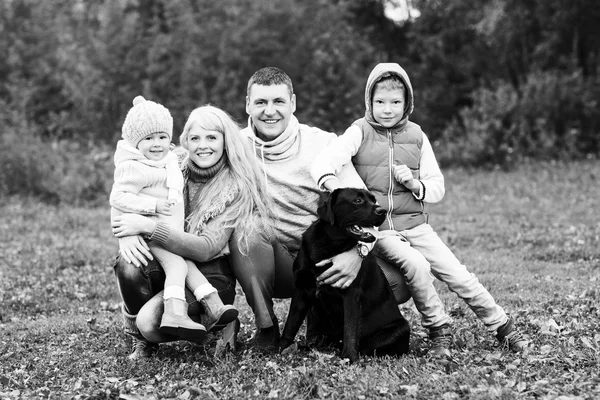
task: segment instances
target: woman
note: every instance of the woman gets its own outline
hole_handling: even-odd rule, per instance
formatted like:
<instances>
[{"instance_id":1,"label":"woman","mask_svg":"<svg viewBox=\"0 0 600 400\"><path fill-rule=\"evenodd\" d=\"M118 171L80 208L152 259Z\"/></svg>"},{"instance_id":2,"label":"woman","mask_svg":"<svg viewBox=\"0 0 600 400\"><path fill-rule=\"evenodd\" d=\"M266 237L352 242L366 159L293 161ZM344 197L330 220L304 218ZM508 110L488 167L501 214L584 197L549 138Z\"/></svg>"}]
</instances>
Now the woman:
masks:
<instances>
[{"instance_id":1,"label":"woman","mask_svg":"<svg viewBox=\"0 0 600 400\"><path fill-rule=\"evenodd\" d=\"M268 197L264 191L263 177L247 140L239 134L239 127L227 113L215 107L203 106L192 111L185 125L180 140L182 147L188 151L181 163L185 181L184 194L186 222L185 231L178 231L157 220L135 214L126 214L112 218L113 233L119 240L121 259L114 267L123 300L123 313L125 321L125 331L137 339L131 359L150 355L157 347L157 343L178 340L178 337L161 333L158 329L162 312L162 293L154 294L164 286L164 273L156 263L147 263L152 257L140 235L156 242L169 251L196 262L198 268L218 291L224 303L232 304L235 293L235 279L232 274L228 259L230 239L241 252L248 251L248 238L260 231L271 232ZM202 321L202 310L190 293L186 293L190 317ZM215 330L223 327L206 327Z\"/></svg>"}]
</instances>

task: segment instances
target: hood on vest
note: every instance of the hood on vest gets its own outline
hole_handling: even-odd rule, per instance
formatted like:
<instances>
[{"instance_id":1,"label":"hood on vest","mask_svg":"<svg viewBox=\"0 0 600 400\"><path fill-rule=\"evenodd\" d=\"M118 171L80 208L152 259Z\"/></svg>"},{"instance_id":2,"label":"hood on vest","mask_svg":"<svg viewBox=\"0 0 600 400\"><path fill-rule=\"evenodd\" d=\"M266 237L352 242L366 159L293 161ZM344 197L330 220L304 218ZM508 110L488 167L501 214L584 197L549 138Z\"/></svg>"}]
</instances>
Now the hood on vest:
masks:
<instances>
[{"instance_id":1,"label":"hood on vest","mask_svg":"<svg viewBox=\"0 0 600 400\"><path fill-rule=\"evenodd\" d=\"M414 108L413 88L407 73L398 63L378 63L371 72L367 80L365 92L365 105L366 109L365 114L365 118L369 124L378 129L386 129L374 120L372 109L372 98L375 85L378 82L383 78L396 75L401 79L404 84L406 91L406 101L403 118L391 129L400 129L407 125L408 119Z\"/></svg>"}]
</instances>

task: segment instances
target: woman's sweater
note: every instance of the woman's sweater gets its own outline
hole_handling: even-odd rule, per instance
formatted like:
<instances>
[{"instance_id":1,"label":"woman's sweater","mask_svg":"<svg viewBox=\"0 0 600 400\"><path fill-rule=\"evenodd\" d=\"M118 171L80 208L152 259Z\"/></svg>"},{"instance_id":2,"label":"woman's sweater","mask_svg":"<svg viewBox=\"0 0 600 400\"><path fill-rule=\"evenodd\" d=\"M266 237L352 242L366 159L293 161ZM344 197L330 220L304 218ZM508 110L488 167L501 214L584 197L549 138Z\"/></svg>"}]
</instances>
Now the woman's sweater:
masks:
<instances>
[{"instance_id":1,"label":"woman's sweater","mask_svg":"<svg viewBox=\"0 0 600 400\"><path fill-rule=\"evenodd\" d=\"M168 250L185 258L191 259L199 262L203 262L229 254L228 242L233 232L233 228L219 229L222 224L220 216L216 215L207 221L206 225L208 229L195 233L189 233L182 230L172 229L166 224L158 222L154 231L149 239L154 240ZM199 168L188 159L188 164L184 171L184 176L186 180L186 185L184 189L184 198L186 206L186 216L188 216L194 206L194 200L199 192L203 190L207 182L215 176L225 165L225 160L223 156L220 161L213 167L206 169Z\"/></svg>"}]
</instances>

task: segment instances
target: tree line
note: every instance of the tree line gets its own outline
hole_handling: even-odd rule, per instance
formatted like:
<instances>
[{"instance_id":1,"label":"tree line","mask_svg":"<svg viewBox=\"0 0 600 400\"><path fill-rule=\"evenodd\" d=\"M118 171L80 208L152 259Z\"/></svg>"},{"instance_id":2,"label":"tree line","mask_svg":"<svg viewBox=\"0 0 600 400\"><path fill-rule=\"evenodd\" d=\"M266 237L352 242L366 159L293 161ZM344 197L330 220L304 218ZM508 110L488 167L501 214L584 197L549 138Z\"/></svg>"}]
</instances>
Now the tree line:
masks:
<instances>
[{"instance_id":1,"label":"tree line","mask_svg":"<svg viewBox=\"0 0 600 400\"><path fill-rule=\"evenodd\" d=\"M0 140L12 143L14 138L52 143L75 142L77 146L102 145L113 146L120 134L120 127L133 98L139 94L166 105L175 117L175 132L180 132L187 115L195 106L211 103L228 111L245 126L244 102L247 80L257 68L274 65L286 71L294 81L298 105L297 113L300 121L339 133L364 113L363 94L368 73L378 62L397 62L407 70L415 89L415 111L412 118L429 136L442 165L511 165L523 158L577 158L598 155L600 118L598 69L600 46L600 2L593 0L407 0L410 18L394 22L385 15L386 0L55 0L48 2L32 0L0 0L0 59Z\"/></svg>"}]
</instances>

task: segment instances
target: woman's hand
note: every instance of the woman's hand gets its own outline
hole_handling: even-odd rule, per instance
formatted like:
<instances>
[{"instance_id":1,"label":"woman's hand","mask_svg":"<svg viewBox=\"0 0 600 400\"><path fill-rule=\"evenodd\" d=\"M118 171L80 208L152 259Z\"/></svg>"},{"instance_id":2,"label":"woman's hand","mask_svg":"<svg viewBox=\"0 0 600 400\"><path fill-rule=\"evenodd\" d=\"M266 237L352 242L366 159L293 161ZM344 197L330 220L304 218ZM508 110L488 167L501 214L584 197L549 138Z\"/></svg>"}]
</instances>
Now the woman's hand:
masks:
<instances>
[{"instance_id":1,"label":"woman's hand","mask_svg":"<svg viewBox=\"0 0 600 400\"><path fill-rule=\"evenodd\" d=\"M154 231L157 223L152 219L141 215L129 213L127 214L123 214L119 216L115 216L112 220L112 230L115 237L119 238L136 235L151 235Z\"/></svg>"},{"instance_id":2,"label":"woman's hand","mask_svg":"<svg viewBox=\"0 0 600 400\"><path fill-rule=\"evenodd\" d=\"M327 284L333 287L344 289L348 288L352 283L360 270L363 259L358 254L356 248L353 248L345 252L337 255L330 259L323 260L316 264L318 266L323 266L329 263L333 263L333 265L316 278L319 284Z\"/></svg>"},{"instance_id":3,"label":"woman's hand","mask_svg":"<svg viewBox=\"0 0 600 400\"><path fill-rule=\"evenodd\" d=\"M132 236L127 236L118 239L119 248L119 252L125 261L139 267L142 265L148 265L148 260L152 260L153 257L145 240L140 235L136 235Z\"/></svg>"}]
</instances>

